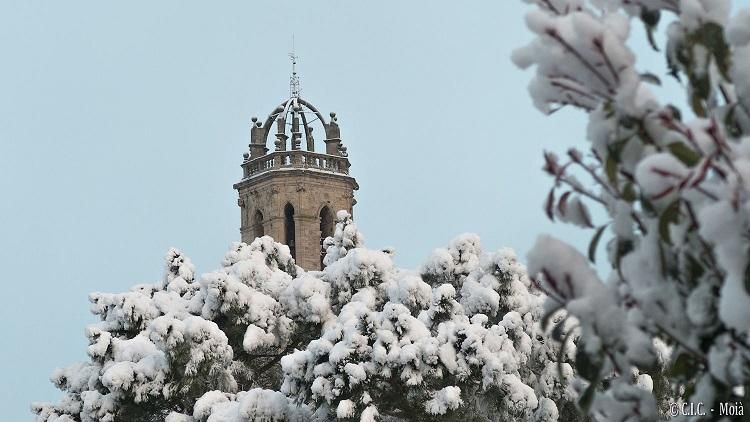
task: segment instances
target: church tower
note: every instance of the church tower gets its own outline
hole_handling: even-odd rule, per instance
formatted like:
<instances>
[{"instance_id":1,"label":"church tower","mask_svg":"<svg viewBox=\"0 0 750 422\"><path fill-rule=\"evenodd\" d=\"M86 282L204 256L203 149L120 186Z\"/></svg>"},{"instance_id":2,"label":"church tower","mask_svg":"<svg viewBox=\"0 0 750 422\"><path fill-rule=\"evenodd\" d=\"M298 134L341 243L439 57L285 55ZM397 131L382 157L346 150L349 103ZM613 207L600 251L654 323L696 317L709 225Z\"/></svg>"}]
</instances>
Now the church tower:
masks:
<instances>
[{"instance_id":1,"label":"church tower","mask_svg":"<svg viewBox=\"0 0 750 422\"><path fill-rule=\"evenodd\" d=\"M249 153L245 153L242 165L243 179L234 185L239 195L238 204L241 210L241 240L249 244L257 237L268 235L289 246L291 253L298 265L307 270L318 270L322 268L322 240L332 235L335 227L335 215L338 210L345 210L352 213L355 202L353 192L359 188L354 178L349 175L350 162L341 140L336 114L331 112L328 120L312 105L299 96L299 82L295 71L292 76L290 97L273 110L263 123L253 116L250 134ZM325 152L317 152L313 132L315 125L323 129ZM271 153L268 147L268 137L274 131Z\"/></svg>"}]
</instances>

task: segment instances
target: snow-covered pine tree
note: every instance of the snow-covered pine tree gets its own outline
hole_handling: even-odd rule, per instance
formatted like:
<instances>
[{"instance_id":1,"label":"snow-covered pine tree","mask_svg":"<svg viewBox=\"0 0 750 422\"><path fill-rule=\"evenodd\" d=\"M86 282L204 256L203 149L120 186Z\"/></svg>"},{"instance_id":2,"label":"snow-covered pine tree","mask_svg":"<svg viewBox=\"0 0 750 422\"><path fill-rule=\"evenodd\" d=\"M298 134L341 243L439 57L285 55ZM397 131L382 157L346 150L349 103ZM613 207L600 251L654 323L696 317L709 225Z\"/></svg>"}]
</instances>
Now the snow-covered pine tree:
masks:
<instances>
[{"instance_id":1,"label":"snow-covered pine tree","mask_svg":"<svg viewBox=\"0 0 750 422\"><path fill-rule=\"evenodd\" d=\"M379 416L384 420L555 420L560 412L554 402L564 405L573 401L572 391L566 389L567 379L573 375L570 365L563 362L563 380L558 377L557 349L546 344L538 325L543 298L531 288L524 267L518 263L513 252L506 249L493 254L482 254L477 235L464 235L454 240L448 248L436 250L420 273L395 269L387 252L354 248L328 265L321 278L333 286L359 286L347 301L340 301L320 338L311 342L306 348L283 358L282 365L285 375L281 391L313 406L324 421L337 418L370 421Z\"/></svg>"},{"instance_id":2,"label":"snow-covered pine tree","mask_svg":"<svg viewBox=\"0 0 750 422\"><path fill-rule=\"evenodd\" d=\"M325 240L328 252L324 271L306 272L294 264L287 247L263 236L248 244L236 243L228 253L220 269L196 279L192 263L177 250L168 252L164 282L136 287L123 294L91 294L92 310L101 320L88 328L90 361L56 371L52 379L65 395L59 403L37 403L32 406L39 422L140 421L198 422L346 420L374 421L445 420L572 420L575 395L568 382L572 377L572 347L561 353L558 345L544 338L539 325L544 297L532 287L524 269L510 249L483 254L477 235L462 235L445 248L436 250L420 272L395 268L389 251L367 250L349 214L341 212L334 237Z\"/></svg>"},{"instance_id":3,"label":"snow-covered pine tree","mask_svg":"<svg viewBox=\"0 0 750 422\"><path fill-rule=\"evenodd\" d=\"M581 335L575 360L580 378L581 406L597 420L653 420L659 417L658 401L703 403L707 420L719 420L720 404L748 403L750 375L750 194L750 10L741 11L732 17L730 0L527 0L537 7L526 16L527 27L537 36L532 43L514 53L514 62L522 68L537 67L529 89L535 105L547 115L566 105L581 109L588 115L588 154L571 148L564 159L546 152L544 170L555 179L546 201L548 216L594 230L587 258L593 263L600 239L609 238L606 249L612 271L603 279L598 276L584 255L562 241L542 236L529 257L530 274L540 274L539 284L548 293L546 312L563 309L578 321ZM669 74L683 82L689 111L657 99L650 88L660 78L636 65L636 54L627 46L632 22L640 18L655 49L654 31L662 16L669 16L665 47ZM586 204L600 206L607 219L595 223Z\"/></svg>"}]
</instances>

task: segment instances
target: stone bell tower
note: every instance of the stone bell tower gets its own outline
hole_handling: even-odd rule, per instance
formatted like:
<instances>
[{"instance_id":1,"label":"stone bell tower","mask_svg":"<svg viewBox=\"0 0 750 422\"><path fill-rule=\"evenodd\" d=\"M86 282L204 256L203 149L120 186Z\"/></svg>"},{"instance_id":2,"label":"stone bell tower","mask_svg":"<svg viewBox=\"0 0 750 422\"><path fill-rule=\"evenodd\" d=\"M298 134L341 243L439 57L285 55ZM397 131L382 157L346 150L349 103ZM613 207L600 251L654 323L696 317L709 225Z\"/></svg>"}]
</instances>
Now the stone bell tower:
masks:
<instances>
[{"instance_id":1,"label":"stone bell tower","mask_svg":"<svg viewBox=\"0 0 750 422\"><path fill-rule=\"evenodd\" d=\"M346 150L342 144L336 114L331 112L328 120L311 104L300 97L296 72L292 74L291 96L272 111L263 123L253 116L250 137L249 153L245 153L242 165L243 179L234 185L239 195L238 204L241 210L241 240L249 244L257 237L269 235L277 241L288 245L297 264L307 270L319 270L322 266L322 240L332 235L335 227L335 213L340 209L352 213L355 202L353 192L358 189L357 181L349 175L350 165ZM316 152L313 132L314 126L323 127L325 152ZM273 151L269 152L268 143L269 134L273 129L274 133Z\"/></svg>"}]
</instances>

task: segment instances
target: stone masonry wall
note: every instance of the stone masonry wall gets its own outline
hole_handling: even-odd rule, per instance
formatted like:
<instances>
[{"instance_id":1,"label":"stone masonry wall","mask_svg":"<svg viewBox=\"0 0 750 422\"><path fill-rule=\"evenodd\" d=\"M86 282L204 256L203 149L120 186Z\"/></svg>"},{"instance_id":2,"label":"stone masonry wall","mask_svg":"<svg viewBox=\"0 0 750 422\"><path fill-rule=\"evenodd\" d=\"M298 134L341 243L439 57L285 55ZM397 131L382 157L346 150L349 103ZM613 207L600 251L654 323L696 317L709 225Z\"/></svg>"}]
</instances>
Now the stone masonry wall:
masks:
<instances>
[{"instance_id":1,"label":"stone masonry wall","mask_svg":"<svg viewBox=\"0 0 750 422\"><path fill-rule=\"evenodd\" d=\"M263 224L264 234L272 237L281 243L285 243L285 227L284 208L288 202L294 207L296 254L296 263L307 270L320 270L320 211L327 205L335 217L337 210L346 210L352 214L354 204L353 191L356 184L352 177L306 170L296 169L269 172L255 178L240 182L236 187L239 192L239 202L241 209L241 237L243 242L250 243L256 236L253 226L253 218L258 209L263 215Z\"/></svg>"}]
</instances>

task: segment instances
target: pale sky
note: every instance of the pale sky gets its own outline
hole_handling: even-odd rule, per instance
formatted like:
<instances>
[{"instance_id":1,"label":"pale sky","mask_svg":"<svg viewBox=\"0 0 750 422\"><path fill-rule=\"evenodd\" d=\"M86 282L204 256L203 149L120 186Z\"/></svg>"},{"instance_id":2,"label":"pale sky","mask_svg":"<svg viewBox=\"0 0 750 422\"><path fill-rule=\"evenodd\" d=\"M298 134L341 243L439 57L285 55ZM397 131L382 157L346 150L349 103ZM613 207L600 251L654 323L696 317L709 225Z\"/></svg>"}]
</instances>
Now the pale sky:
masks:
<instances>
[{"instance_id":1,"label":"pale sky","mask_svg":"<svg viewBox=\"0 0 750 422\"><path fill-rule=\"evenodd\" d=\"M585 248L592 233L549 223L540 207L552 182L541 171L543 149L563 152L571 145L585 147L585 118L577 112L561 112L547 119L533 108L525 87L533 74L516 69L509 59L512 50L531 39L523 21L524 3L510 0L460 1L241 1L205 2L178 0L129 2L5 0L0 2L0 228L2 283L0 370L0 407L5 421L30 420L29 402L57 400L60 394L48 380L53 369L86 359L85 325L94 322L86 296L92 291L121 292L135 284L160 280L165 252L172 246L182 249L203 273L215 269L231 242L239 239L239 210L233 185L241 176L240 164L249 140L250 116L264 117L288 96L291 38L295 35L303 96L325 114L335 110L359 187L354 215L369 247L395 246L397 264L414 269L435 249L462 232L478 232L487 251L509 245L523 257L540 233L549 232ZM662 55L650 54L647 62L651 71L663 72ZM634 26L640 49L644 47L641 27Z\"/></svg>"}]
</instances>

